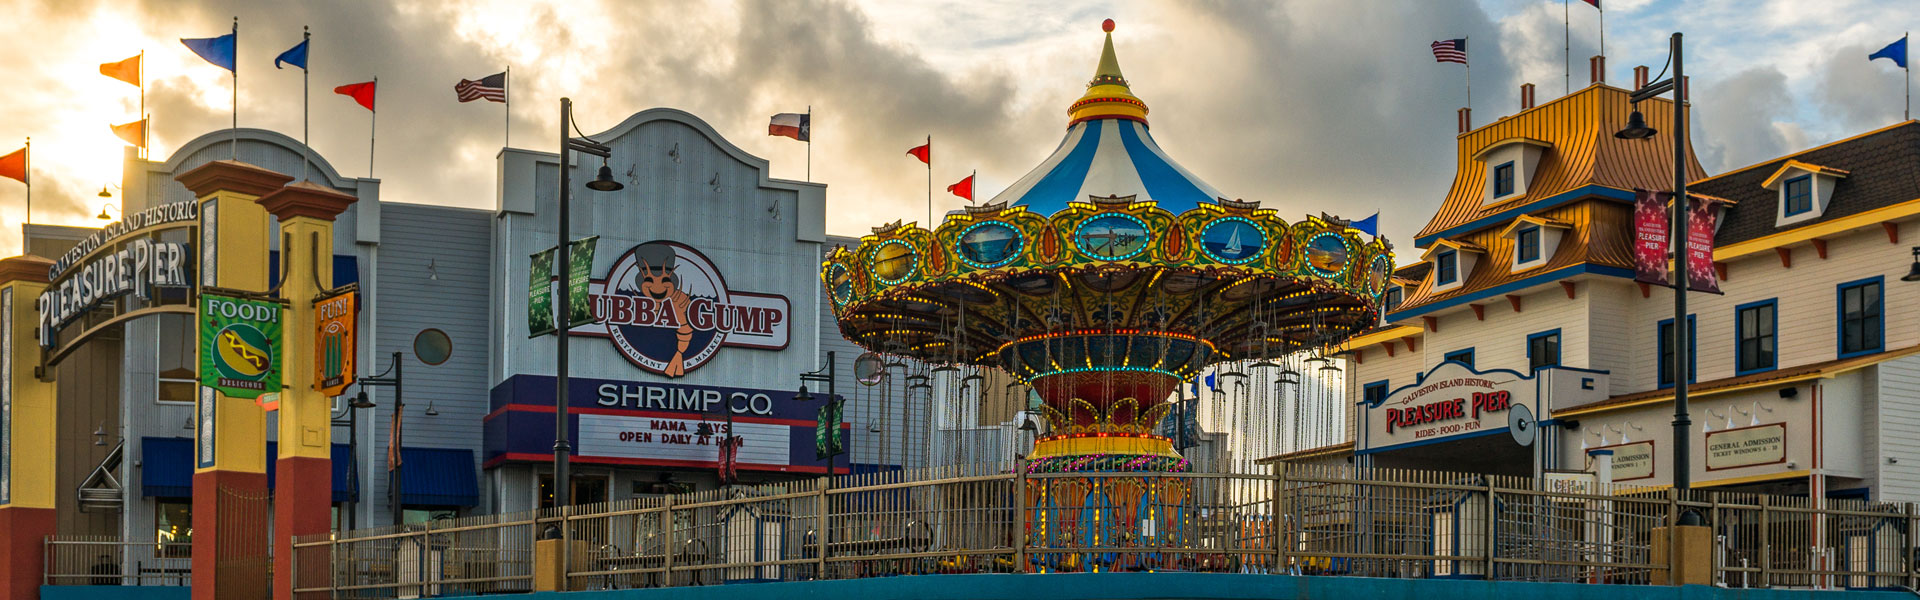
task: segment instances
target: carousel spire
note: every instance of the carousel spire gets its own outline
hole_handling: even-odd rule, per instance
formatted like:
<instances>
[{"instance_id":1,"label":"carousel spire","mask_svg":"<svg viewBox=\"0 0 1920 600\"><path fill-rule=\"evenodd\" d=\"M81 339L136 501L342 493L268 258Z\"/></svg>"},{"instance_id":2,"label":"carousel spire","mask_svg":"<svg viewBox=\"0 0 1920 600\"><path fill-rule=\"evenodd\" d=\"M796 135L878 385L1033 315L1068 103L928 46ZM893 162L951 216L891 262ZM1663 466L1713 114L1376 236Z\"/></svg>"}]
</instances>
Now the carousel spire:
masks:
<instances>
[{"instance_id":1,"label":"carousel spire","mask_svg":"<svg viewBox=\"0 0 1920 600\"><path fill-rule=\"evenodd\" d=\"M1106 33L1104 47L1094 76L1089 83L1087 92L1069 107L1070 124L1088 120L1107 118L1120 118L1146 122L1147 107L1143 101L1133 95L1119 67L1114 47L1112 35L1115 25L1114 20L1106 19L1101 26Z\"/></svg>"}]
</instances>

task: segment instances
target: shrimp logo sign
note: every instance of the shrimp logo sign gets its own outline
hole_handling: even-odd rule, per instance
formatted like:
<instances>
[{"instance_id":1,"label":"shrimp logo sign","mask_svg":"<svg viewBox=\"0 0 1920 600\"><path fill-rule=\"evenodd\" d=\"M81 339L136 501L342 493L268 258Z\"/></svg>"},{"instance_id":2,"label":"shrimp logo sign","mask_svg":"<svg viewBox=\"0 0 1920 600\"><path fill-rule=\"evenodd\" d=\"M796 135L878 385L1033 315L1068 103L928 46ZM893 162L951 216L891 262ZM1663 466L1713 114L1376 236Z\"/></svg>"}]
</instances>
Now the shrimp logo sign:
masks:
<instances>
[{"instance_id":1,"label":"shrimp logo sign","mask_svg":"<svg viewBox=\"0 0 1920 600\"><path fill-rule=\"evenodd\" d=\"M676 379L705 365L724 346L777 350L784 349L789 342L790 302L783 296L730 290L719 271L707 257L688 245L671 241L653 241L638 244L619 257L608 270L605 279L593 281L590 287L594 322L574 329L576 335L605 336L625 358L642 369Z\"/></svg>"},{"instance_id":2,"label":"shrimp logo sign","mask_svg":"<svg viewBox=\"0 0 1920 600\"><path fill-rule=\"evenodd\" d=\"M255 398L264 393L279 393L281 385L281 368L278 355L281 342L283 308L278 303L225 296L208 292L200 296L199 324L201 365L200 372L201 383L231 397Z\"/></svg>"}]
</instances>

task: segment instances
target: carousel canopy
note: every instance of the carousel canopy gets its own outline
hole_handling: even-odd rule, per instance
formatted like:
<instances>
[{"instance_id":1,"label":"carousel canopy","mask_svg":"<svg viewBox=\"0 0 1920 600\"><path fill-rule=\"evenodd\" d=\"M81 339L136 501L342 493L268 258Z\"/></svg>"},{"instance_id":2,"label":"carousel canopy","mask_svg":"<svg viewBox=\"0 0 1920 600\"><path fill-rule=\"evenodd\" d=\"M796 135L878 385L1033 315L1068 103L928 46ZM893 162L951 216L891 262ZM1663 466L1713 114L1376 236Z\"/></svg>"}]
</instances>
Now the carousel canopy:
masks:
<instances>
[{"instance_id":1,"label":"carousel canopy","mask_svg":"<svg viewBox=\"0 0 1920 600\"><path fill-rule=\"evenodd\" d=\"M1113 46L1111 21L1107 21L1105 46L1096 72L1085 94L1068 108L1070 123L1064 140L1050 156L1022 178L993 198L992 202L1020 206L1044 216L1064 210L1070 202L1083 200L1089 197L1132 196L1141 201L1152 201L1170 212L1179 213L1224 196L1171 159L1148 132L1146 104L1133 95L1120 70Z\"/></svg>"}]
</instances>

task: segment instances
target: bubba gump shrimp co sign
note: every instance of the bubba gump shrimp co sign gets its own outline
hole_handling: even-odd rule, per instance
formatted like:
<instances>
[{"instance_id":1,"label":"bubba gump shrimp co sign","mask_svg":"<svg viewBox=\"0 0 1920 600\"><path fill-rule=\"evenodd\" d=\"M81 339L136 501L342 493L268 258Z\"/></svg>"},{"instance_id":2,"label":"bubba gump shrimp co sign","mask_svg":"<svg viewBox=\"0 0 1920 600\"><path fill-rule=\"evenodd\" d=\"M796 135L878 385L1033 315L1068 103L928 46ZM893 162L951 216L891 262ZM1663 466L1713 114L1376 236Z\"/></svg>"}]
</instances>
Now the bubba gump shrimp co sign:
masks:
<instances>
[{"instance_id":1,"label":"bubba gump shrimp co sign","mask_svg":"<svg viewBox=\"0 0 1920 600\"><path fill-rule=\"evenodd\" d=\"M1364 453L1455 438L1498 433L1507 430L1510 409L1517 404L1524 405L1540 415L1536 379L1506 370L1479 372L1458 362L1446 362L1434 368L1414 383L1391 390L1377 403L1362 403L1360 414L1363 421L1358 452Z\"/></svg>"}]
</instances>

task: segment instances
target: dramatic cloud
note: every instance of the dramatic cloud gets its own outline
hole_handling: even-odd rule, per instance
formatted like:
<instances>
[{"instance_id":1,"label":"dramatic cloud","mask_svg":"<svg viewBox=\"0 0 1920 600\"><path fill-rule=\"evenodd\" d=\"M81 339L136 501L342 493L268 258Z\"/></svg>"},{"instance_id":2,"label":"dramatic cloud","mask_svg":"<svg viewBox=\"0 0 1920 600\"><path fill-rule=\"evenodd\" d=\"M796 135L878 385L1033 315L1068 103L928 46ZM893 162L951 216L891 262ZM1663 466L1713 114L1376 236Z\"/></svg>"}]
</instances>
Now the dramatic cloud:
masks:
<instances>
[{"instance_id":1,"label":"dramatic cloud","mask_svg":"<svg viewBox=\"0 0 1920 600\"><path fill-rule=\"evenodd\" d=\"M716 0L711 2L347 0L333 3L0 0L1 65L0 153L35 137L35 222L95 225L101 187L118 184L124 147L105 126L138 118L138 90L96 74L96 65L146 50L155 157L163 158L192 138L227 127L231 89L227 73L191 55L176 39L219 35L240 16L240 124L301 136L301 72L271 68L271 58L313 28L311 145L345 175L368 174L368 113L330 89L380 77L378 146L374 169L387 200L489 208L507 114L499 103L454 103L452 83L512 68L512 145L552 150L559 96L574 98L580 124L591 134L648 107L671 106L697 114L745 150L771 160L776 178L807 178L806 146L763 133L768 114L815 110L812 179L830 184L829 232L858 235L874 224L925 218L927 171L903 152L932 135L936 212L963 204L940 189L977 168L984 198L1020 177L1054 147L1064 130L1066 105L1083 92L1100 50L1099 20L1115 18L1117 52L1136 93L1151 105L1155 137L1180 162L1230 196L1263 202L1292 217L1328 211L1355 219L1382 210L1383 230L1410 257L1409 236L1433 214L1454 173L1454 110L1465 104L1465 69L1433 62L1426 46L1435 39L1472 38L1475 122L1485 123L1516 110L1519 83L1534 82L1541 103L1561 95L1570 33L1574 89L1584 86L1587 57L1599 52L1599 14L1578 0L1515 0L1031 3L997 0L807 2ZM1899 117L1899 72L1863 56L1901 34L1893 26L1920 18L1920 8L1900 0L1697 0L1693 2L1610 0L1607 45L1618 85L1633 64L1661 64L1669 31L1688 31L1688 64L1699 93L1696 146L1709 170L1729 168L1891 123ZM0 248L16 247L24 193L16 183L0 180Z\"/></svg>"}]
</instances>

